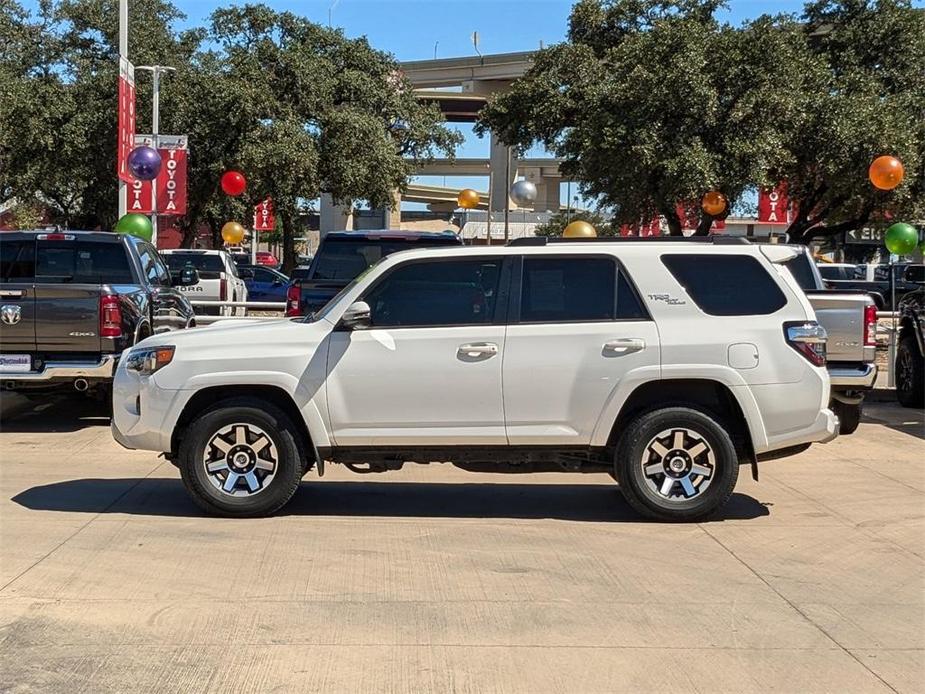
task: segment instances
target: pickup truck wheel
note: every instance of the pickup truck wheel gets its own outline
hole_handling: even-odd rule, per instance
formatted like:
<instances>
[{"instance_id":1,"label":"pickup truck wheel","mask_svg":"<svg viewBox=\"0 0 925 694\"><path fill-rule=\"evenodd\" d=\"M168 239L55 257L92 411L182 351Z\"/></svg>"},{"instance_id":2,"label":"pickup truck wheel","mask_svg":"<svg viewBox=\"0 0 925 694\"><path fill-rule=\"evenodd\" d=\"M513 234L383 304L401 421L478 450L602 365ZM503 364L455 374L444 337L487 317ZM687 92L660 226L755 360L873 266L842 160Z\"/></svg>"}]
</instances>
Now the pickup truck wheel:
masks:
<instances>
[{"instance_id":1,"label":"pickup truck wheel","mask_svg":"<svg viewBox=\"0 0 925 694\"><path fill-rule=\"evenodd\" d=\"M731 495L737 480L739 462L733 442L723 426L712 416L698 410L682 407L671 407L648 412L639 416L628 426L616 449L615 473L625 498L632 507L646 517L670 521L694 521L707 517L724 505Z\"/></svg>"},{"instance_id":2,"label":"pickup truck wheel","mask_svg":"<svg viewBox=\"0 0 925 694\"><path fill-rule=\"evenodd\" d=\"M303 468L297 440L297 430L285 414L269 403L253 399L237 399L222 403L194 420L186 431L179 449L179 466L184 484L196 503L207 512L230 517L257 517L272 514L290 500L299 486Z\"/></svg>"},{"instance_id":3,"label":"pickup truck wheel","mask_svg":"<svg viewBox=\"0 0 925 694\"><path fill-rule=\"evenodd\" d=\"M862 408L860 404L853 405L836 401L833 405L833 409L839 420L839 435L849 435L854 433L857 429L859 425L861 416Z\"/></svg>"},{"instance_id":4,"label":"pickup truck wheel","mask_svg":"<svg viewBox=\"0 0 925 694\"><path fill-rule=\"evenodd\" d=\"M906 335L900 340L896 356L895 370L897 399L903 407L923 407L925 403L925 360L919 353L914 335Z\"/></svg>"}]
</instances>

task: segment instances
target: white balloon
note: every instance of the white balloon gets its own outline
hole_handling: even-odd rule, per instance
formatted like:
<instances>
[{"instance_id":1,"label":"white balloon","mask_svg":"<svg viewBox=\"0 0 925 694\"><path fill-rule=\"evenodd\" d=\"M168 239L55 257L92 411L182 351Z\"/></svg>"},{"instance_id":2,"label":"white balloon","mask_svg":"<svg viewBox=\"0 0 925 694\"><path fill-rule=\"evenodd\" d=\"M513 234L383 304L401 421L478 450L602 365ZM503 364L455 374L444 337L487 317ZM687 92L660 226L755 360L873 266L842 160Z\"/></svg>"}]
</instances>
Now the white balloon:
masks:
<instances>
[{"instance_id":1,"label":"white balloon","mask_svg":"<svg viewBox=\"0 0 925 694\"><path fill-rule=\"evenodd\" d=\"M510 192L511 199L519 206L528 204L536 200L537 196L537 188L533 183L527 180L519 180L512 185Z\"/></svg>"}]
</instances>

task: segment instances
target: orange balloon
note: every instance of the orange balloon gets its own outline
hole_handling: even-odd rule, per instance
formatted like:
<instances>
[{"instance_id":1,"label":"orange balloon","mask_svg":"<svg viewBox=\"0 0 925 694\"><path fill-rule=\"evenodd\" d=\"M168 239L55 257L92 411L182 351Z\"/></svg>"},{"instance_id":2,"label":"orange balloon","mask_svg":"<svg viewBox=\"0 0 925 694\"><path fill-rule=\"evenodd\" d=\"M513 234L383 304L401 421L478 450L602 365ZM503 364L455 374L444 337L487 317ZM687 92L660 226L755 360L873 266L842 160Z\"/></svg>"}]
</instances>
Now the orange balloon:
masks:
<instances>
[{"instance_id":1,"label":"orange balloon","mask_svg":"<svg viewBox=\"0 0 925 694\"><path fill-rule=\"evenodd\" d=\"M727 201L725 196L719 191L710 191L703 196L701 204L703 211L712 216L717 216L723 213L727 207Z\"/></svg>"},{"instance_id":2,"label":"orange balloon","mask_svg":"<svg viewBox=\"0 0 925 694\"><path fill-rule=\"evenodd\" d=\"M897 187L902 181L904 177L904 168L900 160L895 157L888 155L883 155L876 158L872 163L869 169L869 178L871 182L877 189L884 190L891 190Z\"/></svg>"},{"instance_id":3,"label":"orange balloon","mask_svg":"<svg viewBox=\"0 0 925 694\"><path fill-rule=\"evenodd\" d=\"M242 225L236 222L231 221L223 225L221 232L223 240L229 245L237 245L244 239L245 231Z\"/></svg>"},{"instance_id":4,"label":"orange balloon","mask_svg":"<svg viewBox=\"0 0 925 694\"><path fill-rule=\"evenodd\" d=\"M476 190L466 188L460 191L457 200L459 206L466 209L474 209L480 204L480 197Z\"/></svg>"}]
</instances>

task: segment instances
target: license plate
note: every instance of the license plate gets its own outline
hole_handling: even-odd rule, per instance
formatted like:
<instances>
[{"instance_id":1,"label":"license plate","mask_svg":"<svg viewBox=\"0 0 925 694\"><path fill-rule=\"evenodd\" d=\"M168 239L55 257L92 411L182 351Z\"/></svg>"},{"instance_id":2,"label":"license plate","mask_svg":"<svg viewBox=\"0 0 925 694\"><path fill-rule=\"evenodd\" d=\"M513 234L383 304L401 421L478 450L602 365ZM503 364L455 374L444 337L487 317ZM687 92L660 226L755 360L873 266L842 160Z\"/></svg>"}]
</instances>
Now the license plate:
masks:
<instances>
[{"instance_id":1,"label":"license plate","mask_svg":"<svg viewBox=\"0 0 925 694\"><path fill-rule=\"evenodd\" d=\"M4 354L0 356L0 373L23 373L31 371L31 356L27 354L23 355L17 354Z\"/></svg>"}]
</instances>

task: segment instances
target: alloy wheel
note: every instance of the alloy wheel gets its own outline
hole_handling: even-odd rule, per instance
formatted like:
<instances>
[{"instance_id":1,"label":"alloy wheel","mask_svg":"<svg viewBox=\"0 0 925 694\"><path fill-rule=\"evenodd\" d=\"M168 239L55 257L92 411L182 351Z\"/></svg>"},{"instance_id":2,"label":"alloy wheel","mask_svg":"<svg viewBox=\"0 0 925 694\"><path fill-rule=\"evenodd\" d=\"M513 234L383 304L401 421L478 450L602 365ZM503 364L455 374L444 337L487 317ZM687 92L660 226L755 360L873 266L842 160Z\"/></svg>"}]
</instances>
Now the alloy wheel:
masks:
<instances>
[{"instance_id":1,"label":"alloy wheel","mask_svg":"<svg viewBox=\"0 0 925 694\"><path fill-rule=\"evenodd\" d=\"M646 485L655 495L670 501L685 501L696 497L701 494L709 487L715 472L715 460L713 450L703 436L690 428L672 428L663 431L651 438L645 449L641 462Z\"/></svg>"},{"instance_id":2,"label":"alloy wheel","mask_svg":"<svg viewBox=\"0 0 925 694\"><path fill-rule=\"evenodd\" d=\"M276 447L269 435L260 427L247 423L234 423L223 427L214 433L204 448L202 459L208 481L222 493L231 496L252 496L258 494L267 488L275 475L279 458Z\"/></svg>"}]
</instances>

